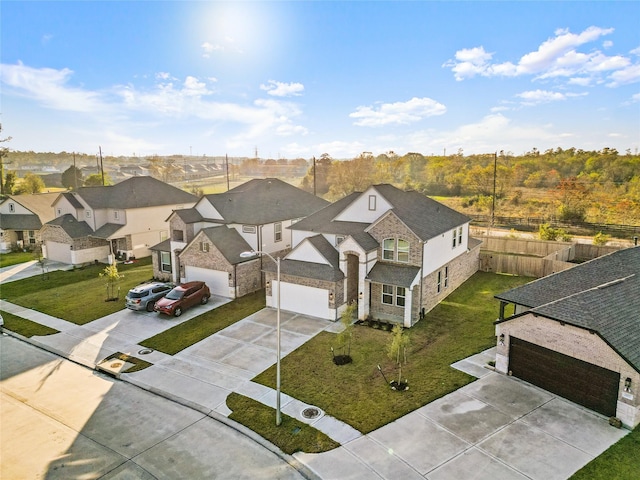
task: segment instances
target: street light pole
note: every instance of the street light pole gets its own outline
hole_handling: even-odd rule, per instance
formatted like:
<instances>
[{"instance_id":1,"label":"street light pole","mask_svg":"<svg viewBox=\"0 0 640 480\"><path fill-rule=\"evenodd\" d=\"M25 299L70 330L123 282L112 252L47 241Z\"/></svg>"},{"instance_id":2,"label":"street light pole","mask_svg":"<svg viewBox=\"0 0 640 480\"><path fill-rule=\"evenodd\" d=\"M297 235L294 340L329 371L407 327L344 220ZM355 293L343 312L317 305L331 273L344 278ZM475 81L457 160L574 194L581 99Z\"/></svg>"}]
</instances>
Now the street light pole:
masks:
<instances>
[{"instance_id":1,"label":"street light pole","mask_svg":"<svg viewBox=\"0 0 640 480\"><path fill-rule=\"evenodd\" d=\"M280 326L281 312L281 285L280 281L281 277L281 257L275 258L270 254L266 252L257 250L242 252L240 255L243 259L257 254L262 254L267 256L276 264L277 270L277 275L276 275L278 287L277 292L277 312L276 331L277 335L276 350L277 357L276 366L276 426L280 426L282 421L281 416L281 349L281 330Z\"/></svg>"}]
</instances>

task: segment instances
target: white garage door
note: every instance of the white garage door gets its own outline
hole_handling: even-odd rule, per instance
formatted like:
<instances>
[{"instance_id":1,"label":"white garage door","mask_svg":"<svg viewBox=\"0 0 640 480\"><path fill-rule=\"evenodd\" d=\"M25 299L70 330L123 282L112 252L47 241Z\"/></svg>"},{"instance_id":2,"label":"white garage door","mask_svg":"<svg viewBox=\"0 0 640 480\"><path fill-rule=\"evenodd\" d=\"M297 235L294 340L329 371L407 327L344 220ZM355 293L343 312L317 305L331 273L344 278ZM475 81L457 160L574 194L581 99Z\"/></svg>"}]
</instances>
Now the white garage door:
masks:
<instances>
[{"instance_id":1,"label":"white garage door","mask_svg":"<svg viewBox=\"0 0 640 480\"><path fill-rule=\"evenodd\" d=\"M323 289L282 282L281 309L312 316L327 319L332 319L331 313L329 308L328 291ZM274 284L273 295L273 307L277 307L277 282L273 282Z\"/></svg>"},{"instance_id":2,"label":"white garage door","mask_svg":"<svg viewBox=\"0 0 640 480\"><path fill-rule=\"evenodd\" d=\"M186 281L204 281L210 289L211 294L226 297L230 297L229 277L227 272L214 270L191 266L186 266L185 269Z\"/></svg>"},{"instance_id":3,"label":"white garage door","mask_svg":"<svg viewBox=\"0 0 640 480\"><path fill-rule=\"evenodd\" d=\"M72 252L69 244L62 243L50 241L46 241L45 245L46 249L46 258L52 261L55 261L70 264L72 263Z\"/></svg>"}]
</instances>

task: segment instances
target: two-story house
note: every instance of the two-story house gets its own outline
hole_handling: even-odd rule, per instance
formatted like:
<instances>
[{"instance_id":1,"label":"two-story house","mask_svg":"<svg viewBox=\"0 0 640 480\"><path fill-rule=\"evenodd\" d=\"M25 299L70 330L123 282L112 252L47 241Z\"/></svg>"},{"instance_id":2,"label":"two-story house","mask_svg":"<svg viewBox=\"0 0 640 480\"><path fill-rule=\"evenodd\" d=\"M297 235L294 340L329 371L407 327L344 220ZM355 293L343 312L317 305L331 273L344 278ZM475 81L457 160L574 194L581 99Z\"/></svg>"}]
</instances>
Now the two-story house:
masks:
<instances>
[{"instance_id":1,"label":"two-story house","mask_svg":"<svg viewBox=\"0 0 640 480\"><path fill-rule=\"evenodd\" d=\"M165 221L172 211L193 206L197 200L196 196L148 176L141 176L130 178L115 185L107 186L83 187L75 191L60 193L53 203L54 219L45 224L41 231L43 246L43 255L49 259L71 264L79 264L96 261L111 262L114 256L122 259L146 257L151 254L150 247L167 238L169 233Z\"/></svg>"},{"instance_id":2,"label":"two-story house","mask_svg":"<svg viewBox=\"0 0 640 480\"><path fill-rule=\"evenodd\" d=\"M54 211L52 204L58 193L41 193L36 194L10 195L0 203L0 252L8 252L14 248L25 249L30 249L41 243L40 230L44 224L54 218Z\"/></svg>"},{"instance_id":3,"label":"two-story house","mask_svg":"<svg viewBox=\"0 0 640 480\"><path fill-rule=\"evenodd\" d=\"M371 317L401 324L410 327L478 270L480 242L469 237L469 218L415 191L404 191L387 184L372 186L363 192L354 193L291 225L293 249L281 261L281 286L277 281L274 264L266 265L267 305L277 307L277 289L280 288L281 309L336 321L344 309L353 302L357 302L359 319Z\"/></svg>"},{"instance_id":4,"label":"two-story house","mask_svg":"<svg viewBox=\"0 0 640 480\"><path fill-rule=\"evenodd\" d=\"M231 298L235 298L262 288L262 265L269 262L268 257L260 257L259 262L248 261L239 254L252 250L266 252L274 256L284 256L292 247L292 232L287 228L297 221L326 206L328 202L278 179L267 178L251 180L224 193L205 195L191 208L174 211L168 218L170 238L153 247L154 277L177 282L197 280L205 281L213 294Z\"/></svg>"}]
</instances>

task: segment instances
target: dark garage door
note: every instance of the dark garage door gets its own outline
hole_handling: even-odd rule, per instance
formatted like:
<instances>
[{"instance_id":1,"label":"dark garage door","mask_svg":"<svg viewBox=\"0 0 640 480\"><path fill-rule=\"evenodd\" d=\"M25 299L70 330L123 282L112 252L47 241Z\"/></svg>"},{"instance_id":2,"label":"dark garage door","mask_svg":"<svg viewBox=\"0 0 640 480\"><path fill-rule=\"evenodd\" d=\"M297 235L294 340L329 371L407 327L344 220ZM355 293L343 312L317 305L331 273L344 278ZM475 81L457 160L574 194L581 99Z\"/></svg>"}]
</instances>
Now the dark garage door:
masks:
<instances>
[{"instance_id":1,"label":"dark garage door","mask_svg":"<svg viewBox=\"0 0 640 480\"><path fill-rule=\"evenodd\" d=\"M615 416L620 376L619 373L574 358L511 336L510 343L510 363L509 368L514 376L519 378L595 411L607 416Z\"/></svg>"}]
</instances>

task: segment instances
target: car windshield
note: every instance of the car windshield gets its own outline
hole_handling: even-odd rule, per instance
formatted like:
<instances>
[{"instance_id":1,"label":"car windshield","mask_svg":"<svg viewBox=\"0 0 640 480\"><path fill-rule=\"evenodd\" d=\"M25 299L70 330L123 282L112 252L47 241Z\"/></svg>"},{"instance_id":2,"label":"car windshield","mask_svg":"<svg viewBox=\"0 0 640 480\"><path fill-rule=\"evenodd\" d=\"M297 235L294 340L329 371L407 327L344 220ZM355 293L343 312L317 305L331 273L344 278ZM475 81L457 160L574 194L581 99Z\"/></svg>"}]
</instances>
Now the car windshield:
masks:
<instances>
[{"instance_id":1,"label":"car windshield","mask_svg":"<svg viewBox=\"0 0 640 480\"><path fill-rule=\"evenodd\" d=\"M181 299L184 295L184 291L180 289L173 289L167 294L165 298L172 300L177 300Z\"/></svg>"}]
</instances>

